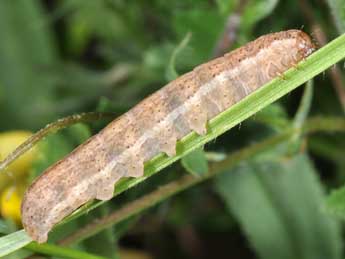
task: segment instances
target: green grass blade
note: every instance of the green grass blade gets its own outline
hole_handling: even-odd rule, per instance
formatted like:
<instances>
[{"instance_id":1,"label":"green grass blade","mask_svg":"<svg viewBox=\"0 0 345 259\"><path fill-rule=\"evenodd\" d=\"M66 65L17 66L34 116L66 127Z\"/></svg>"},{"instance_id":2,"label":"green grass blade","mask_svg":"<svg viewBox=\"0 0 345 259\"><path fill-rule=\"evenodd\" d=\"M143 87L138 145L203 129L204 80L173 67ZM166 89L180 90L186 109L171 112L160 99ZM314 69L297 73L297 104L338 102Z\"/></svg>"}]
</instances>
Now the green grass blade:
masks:
<instances>
[{"instance_id":1,"label":"green grass blade","mask_svg":"<svg viewBox=\"0 0 345 259\"><path fill-rule=\"evenodd\" d=\"M0 258L13 252L25 246L30 250L42 254L57 256L65 258L78 259L106 259L103 257L80 251L72 249L66 248L61 247L49 244L39 244L32 242L32 239L28 236L24 230L20 230L8 235L4 236L0 238Z\"/></svg>"},{"instance_id":2,"label":"green grass blade","mask_svg":"<svg viewBox=\"0 0 345 259\"><path fill-rule=\"evenodd\" d=\"M321 207L324 202L325 194L317 173L309 157L304 154L299 154L292 157L280 156L274 151L269 151L278 156L273 160L267 160L260 158L253 159L249 162L243 163L234 170L228 170L223 174L216 177L216 187L227 208L240 224L249 242L259 258L272 259L293 259L297 258L310 259L341 259L342 243L340 227L338 223L322 212Z\"/></svg>"},{"instance_id":3,"label":"green grass blade","mask_svg":"<svg viewBox=\"0 0 345 259\"><path fill-rule=\"evenodd\" d=\"M301 102L295 116L293 124L295 128L301 128L307 118L308 115L311 107L313 96L313 80L309 80L311 81L308 81L305 87Z\"/></svg>"},{"instance_id":4,"label":"green grass blade","mask_svg":"<svg viewBox=\"0 0 345 259\"><path fill-rule=\"evenodd\" d=\"M74 259L106 259L107 257L98 256L93 254L88 253L73 249L63 247L50 244L39 244L32 242L34 243L29 244L26 248L32 251L37 253L42 254L65 258Z\"/></svg>"},{"instance_id":5,"label":"green grass blade","mask_svg":"<svg viewBox=\"0 0 345 259\"><path fill-rule=\"evenodd\" d=\"M7 255L25 246L31 242L32 240L26 233L23 229L19 231L15 232L0 238L0 258L3 256Z\"/></svg>"},{"instance_id":6,"label":"green grass blade","mask_svg":"<svg viewBox=\"0 0 345 259\"><path fill-rule=\"evenodd\" d=\"M325 208L326 212L333 216L343 220L345 219L345 185L341 187L333 190L327 198Z\"/></svg>"}]
</instances>

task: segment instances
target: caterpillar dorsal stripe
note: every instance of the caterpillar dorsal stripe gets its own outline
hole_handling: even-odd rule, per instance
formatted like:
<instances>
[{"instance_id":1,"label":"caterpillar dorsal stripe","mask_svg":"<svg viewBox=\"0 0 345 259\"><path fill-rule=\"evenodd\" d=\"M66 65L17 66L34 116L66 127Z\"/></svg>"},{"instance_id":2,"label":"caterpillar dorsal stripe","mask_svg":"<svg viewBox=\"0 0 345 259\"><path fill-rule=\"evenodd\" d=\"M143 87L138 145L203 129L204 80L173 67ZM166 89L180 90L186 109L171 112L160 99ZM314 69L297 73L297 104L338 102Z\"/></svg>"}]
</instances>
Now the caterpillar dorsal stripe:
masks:
<instances>
[{"instance_id":1,"label":"caterpillar dorsal stripe","mask_svg":"<svg viewBox=\"0 0 345 259\"><path fill-rule=\"evenodd\" d=\"M57 223L80 206L93 199L106 200L113 198L114 184L122 177L139 177L143 175L145 162L162 152L172 157L175 153L176 141L193 131L199 134L206 134L206 122L252 93L257 89L281 74L311 54L316 49L309 36L300 30L288 30L263 36L221 57L199 66L192 71L181 76L142 101L133 108L112 122L102 130L61 160L47 169L43 174L34 181L25 194L22 204L22 219L25 230L33 239L41 243L46 241L50 230Z\"/></svg>"}]
</instances>

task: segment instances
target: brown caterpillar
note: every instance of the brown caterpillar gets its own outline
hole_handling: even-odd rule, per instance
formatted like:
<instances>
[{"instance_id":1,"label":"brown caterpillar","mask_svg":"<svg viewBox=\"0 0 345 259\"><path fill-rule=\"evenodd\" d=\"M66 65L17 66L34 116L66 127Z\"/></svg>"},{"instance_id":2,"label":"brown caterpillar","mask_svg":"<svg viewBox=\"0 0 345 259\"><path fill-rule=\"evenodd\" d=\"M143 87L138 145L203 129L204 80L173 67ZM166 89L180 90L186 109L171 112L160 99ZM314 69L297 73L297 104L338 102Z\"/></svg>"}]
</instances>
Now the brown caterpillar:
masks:
<instances>
[{"instance_id":1,"label":"brown caterpillar","mask_svg":"<svg viewBox=\"0 0 345 259\"><path fill-rule=\"evenodd\" d=\"M175 153L176 142L193 130L199 134L206 134L206 122L239 101L263 85L290 68L311 54L316 49L309 36L300 30L289 30L263 36L252 42L221 57L199 66L192 71L181 76L141 102L132 109L111 123L63 159L46 170L41 176L37 178L25 194L22 205L22 219L25 230L36 242L46 242L48 233L52 227L66 216L91 199L108 200L112 198L115 184L121 177L139 177L143 175L144 162L149 160L159 153L163 152L172 157Z\"/></svg>"}]
</instances>

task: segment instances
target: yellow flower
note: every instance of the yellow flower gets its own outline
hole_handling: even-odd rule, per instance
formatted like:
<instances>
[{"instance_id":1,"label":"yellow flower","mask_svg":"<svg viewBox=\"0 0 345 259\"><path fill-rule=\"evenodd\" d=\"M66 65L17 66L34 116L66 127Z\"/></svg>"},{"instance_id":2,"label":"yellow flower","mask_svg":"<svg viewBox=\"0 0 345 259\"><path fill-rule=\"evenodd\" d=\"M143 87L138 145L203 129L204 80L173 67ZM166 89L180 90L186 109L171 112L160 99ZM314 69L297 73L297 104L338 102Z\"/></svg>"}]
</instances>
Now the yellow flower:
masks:
<instances>
[{"instance_id":1,"label":"yellow flower","mask_svg":"<svg viewBox=\"0 0 345 259\"><path fill-rule=\"evenodd\" d=\"M20 211L21 201L23 197L24 190L24 186L22 185L15 185L5 188L5 190L1 193L0 200L0 211L3 218L12 220L13 221L18 224L20 224L21 220L21 215Z\"/></svg>"},{"instance_id":2,"label":"yellow flower","mask_svg":"<svg viewBox=\"0 0 345 259\"><path fill-rule=\"evenodd\" d=\"M0 191L11 182L21 180L26 176L31 166L31 165L37 154L35 148L33 148L20 157L11 164L9 166L5 171L0 172ZM10 132L0 133L0 160L2 160L16 148L32 135L32 133L27 131L8 131Z\"/></svg>"}]
</instances>

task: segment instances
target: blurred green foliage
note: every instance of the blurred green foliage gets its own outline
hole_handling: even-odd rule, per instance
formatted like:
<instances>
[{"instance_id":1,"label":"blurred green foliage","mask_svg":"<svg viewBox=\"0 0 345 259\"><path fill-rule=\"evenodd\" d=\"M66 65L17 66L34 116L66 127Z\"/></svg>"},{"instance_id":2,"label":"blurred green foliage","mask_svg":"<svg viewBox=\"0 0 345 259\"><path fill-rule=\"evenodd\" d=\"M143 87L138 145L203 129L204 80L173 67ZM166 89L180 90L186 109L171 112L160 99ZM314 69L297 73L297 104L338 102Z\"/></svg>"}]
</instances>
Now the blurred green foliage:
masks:
<instances>
[{"instance_id":1,"label":"blurred green foliage","mask_svg":"<svg viewBox=\"0 0 345 259\"><path fill-rule=\"evenodd\" d=\"M294 157L288 157L284 158L278 157L276 159L252 161L237 168L232 173L224 174L217 178L216 185L230 212L238 219L252 246L257 251L261 258L279 258L283 259L298 258L341 258L341 251L340 226L333 220L325 216L319 206L324 200L322 188L309 158L301 154Z\"/></svg>"},{"instance_id":2,"label":"blurred green foliage","mask_svg":"<svg viewBox=\"0 0 345 259\"><path fill-rule=\"evenodd\" d=\"M293 28L311 32L312 25L305 15L306 10L299 6L300 1L256 0L141 0L0 0L0 127L2 131L17 129L35 130L60 117L83 111L114 111L119 115L175 77L212 58L217 45L221 39L230 16L238 16L238 23L230 50L265 33ZM287 144L263 154L216 178L214 183L209 182L193 188L123 224L112 227L79 244L78 249L112 258L120 258L122 248L141 250L139 255L158 258L304 258L342 258L342 224L332 217L345 218L345 196L344 187L333 192L325 203L327 190L344 185L345 178L345 134L319 134L306 138L297 135L298 142L292 153ZM298 90L262 111L239 127L233 129L205 147L206 151L224 154L261 140L294 125L293 117L298 109L303 114L302 125L306 116L319 115L343 115L337 94L332 87L332 79L326 74L314 80L314 96L309 96L307 107L300 105L302 92ZM187 172L201 175L209 169L204 150L198 150L166 170L168 173L157 175L147 180L138 187L105 204L91 213L58 228L51 240L57 240L95 218L106 214ZM31 180L105 125L100 122L89 126L78 124L60 133L47 137L40 145L41 155L32 167ZM312 1L307 11L313 13L329 39L345 31L345 4L342 0ZM0 233L8 233L10 224L0 219ZM19 252L14 258L24 258ZM341 63L341 77L345 70Z\"/></svg>"},{"instance_id":3,"label":"blurred green foliage","mask_svg":"<svg viewBox=\"0 0 345 259\"><path fill-rule=\"evenodd\" d=\"M54 119L54 101L56 92L56 82L47 72L49 68L55 65L58 61L58 55L56 47L56 43L53 38L54 33L45 26L45 14L40 2L36 1L1 1L0 6L0 29L1 33L0 50L1 55L0 64L0 83L1 87L0 108L2 121L1 128L8 129L19 127L29 127L31 128L43 126L46 121Z\"/></svg>"},{"instance_id":4,"label":"blurred green foliage","mask_svg":"<svg viewBox=\"0 0 345 259\"><path fill-rule=\"evenodd\" d=\"M206 174L208 172L208 168L206 156L204 150L201 148L199 148L188 154L181 159L181 162L184 168L189 172L197 176Z\"/></svg>"}]
</instances>

